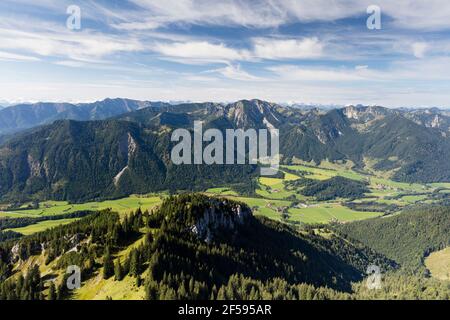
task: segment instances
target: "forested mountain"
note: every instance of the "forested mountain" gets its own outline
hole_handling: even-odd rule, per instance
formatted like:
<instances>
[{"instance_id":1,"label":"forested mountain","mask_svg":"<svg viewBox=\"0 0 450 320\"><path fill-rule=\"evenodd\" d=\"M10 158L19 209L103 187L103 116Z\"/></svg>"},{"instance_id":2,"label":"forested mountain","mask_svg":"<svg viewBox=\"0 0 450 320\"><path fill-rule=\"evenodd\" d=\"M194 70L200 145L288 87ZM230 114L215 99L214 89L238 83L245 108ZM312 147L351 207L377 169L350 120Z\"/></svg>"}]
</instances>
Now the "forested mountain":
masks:
<instances>
[{"instance_id":1,"label":"forested mountain","mask_svg":"<svg viewBox=\"0 0 450 320\"><path fill-rule=\"evenodd\" d=\"M376 170L393 170L393 178L398 181L415 182L435 182L450 181L450 163L444 160L450 157L450 140L448 130L421 125L410 119L406 111L388 109L380 107L348 107L341 109L335 109L324 113L318 110L303 111L258 100L246 101L246 100L227 105L209 103L203 104L185 104L178 106L172 106L162 109L149 108L123 115L119 118L155 128L166 126L172 128L183 127L192 128L195 120L205 121L205 128L213 127L223 130L231 128L275 128L280 130L280 147L283 163L290 163L294 158L319 163L323 160L352 160L359 167L364 167L364 157L376 160ZM447 117L442 111L440 117Z\"/></svg>"},{"instance_id":2,"label":"forested mountain","mask_svg":"<svg viewBox=\"0 0 450 320\"><path fill-rule=\"evenodd\" d=\"M419 124L406 115L407 111L386 109L381 107L348 107L325 112L318 110L300 110L258 100L245 100L225 105L214 103L187 103L175 106L163 104L152 105L148 103L126 100L106 100L95 104L75 106L53 106L62 110L59 114L65 117L75 110L84 110L87 119L100 118L135 109L139 110L119 115L107 120L83 122L60 120L46 126L35 128L5 139L0 147L0 196L4 199L35 197L40 198L68 199L73 201L124 196L133 193L142 193L151 191L202 188L216 183L229 184L244 182L244 190L251 192L253 182L247 178L256 175L256 168L247 166L173 166L170 160L170 138L172 131L178 128L193 130L194 121L203 121L204 129L215 128L222 130L237 128L250 129L277 128L280 133L280 150L283 163L290 163L295 159L319 162L324 161L351 160L358 168L364 168L366 159L372 159L375 163L374 169L390 171L394 180L409 182L450 182L450 139L445 129ZM52 106L40 105L42 109L52 115ZM440 117L447 117L442 111Z\"/></svg>"},{"instance_id":3,"label":"forested mountain","mask_svg":"<svg viewBox=\"0 0 450 320\"><path fill-rule=\"evenodd\" d=\"M0 195L15 202L33 195L39 198L48 198L75 201L103 198L115 198L134 193L144 193L163 190L200 190L209 186L241 184L248 184L252 182L251 177L256 174L256 167L250 166L210 165L212 166L190 165L175 166L170 160L171 141L169 133L148 131L135 123L117 120L82 122L63 120L44 127L32 133L17 137L0 148Z\"/></svg>"},{"instance_id":4,"label":"forested mountain","mask_svg":"<svg viewBox=\"0 0 450 320\"><path fill-rule=\"evenodd\" d=\"M354 245L338 237L332 236L326 238L316 235L313 231L300 234L283 224L263 218L255 218L249 208L244 204L228 200L195 194L167 198L158 210L151 213L139 211L121 220L116 213L107 211L95 213L76 222L14 241L0 244L0 299L40 299L71 298L63 284L65 267L74 264L82 267L83 282L101 274L104 279L115 277L117 282L128 276L140 279L138 286L145 284L147 299L301 299L350 298L351 282L362 280L368 264L376 263L386 270L393 270L397 267L394 262L361 245ZM52 266L52 276L43 277L37 269L22 277L11 272L13 266L44 254L46 265ZM128 252L125 262L116 259L116 253L130 245L139 237L145 238L141 245ZM147 235L142 234L142 230L147 230ZM28 279L34 274L34 280Z\"/></svg>"},{"instance_id":5,"label":"forested mountain","mask_svg":"<svg viewBox=\"0 0 450 320\"><path fill-rule=\"evenodd\" d=\"M446 110L442 110L435 108L430 108L428 109L423 109L413 110L405 112L405 116L410 119L419 124L431 128L438 128L448 132L450 129L450 111Z\"/></svg>"},{"instance_id":6,"label":"forested mountain","mask_svg":"<svg viewBox=\"0 0 450 320\"><path fill-rule=\"evenodd\" d=\"M335 226L336 230L351 241L358 241L395 261L405 268L416 273L419 270L424 270L424 259L431 253L445 248L450 246L450 207L446 206L433 206L429 205L407 210L396 216L366 220Z\"/></svg>"}]
</instances>

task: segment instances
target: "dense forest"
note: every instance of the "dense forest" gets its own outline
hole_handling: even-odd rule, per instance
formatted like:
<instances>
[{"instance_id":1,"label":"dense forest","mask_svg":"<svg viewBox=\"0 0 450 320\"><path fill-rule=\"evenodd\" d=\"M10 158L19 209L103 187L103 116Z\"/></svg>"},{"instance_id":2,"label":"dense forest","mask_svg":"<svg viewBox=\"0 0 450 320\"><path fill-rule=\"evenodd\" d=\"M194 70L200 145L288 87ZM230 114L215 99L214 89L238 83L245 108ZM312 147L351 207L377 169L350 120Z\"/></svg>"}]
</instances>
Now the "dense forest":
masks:
<instances>
[{"instance_id":1,"label":"dense forest","mask_svg":"<svg viewBox=\"0 0 450 320\"><path fill-rule=\"evenodd\" d=\"M340 198L344 198L355 199L364 197L364 194L369 192L368 183L349 179L340 176L336 176L328 180L322 181L317 181L305 179L293 182L303 183L304 187L301 191L301 194L308 196L314 196L319 201L325 201Z\"/></svg>"},{"instance_id":2,"label":"dense forest","mask_svg":"<svg viewBox=\"0 0 450 320\"><path fill-rule=\"evenodd\" d=\"M446 206L439 206L428 205L406 210L401 214L390 217L361 221L340 225L334 225L332 228L342 236L352 241L358 241L395 261L410 271L424 270L423 260L431 253L445 248L450 245L450 207Z\"/></svg>"},{"instance_id":3,"label":"dense forest","mask_svg":"<svg viewBox=\"0 0 450 320\"><path fill-rule=\"evenodd\" d=\"M105 279L120 281L126 277L133 277L138 287L145 286L146 299L348 299L371 298L407 298L414 295L406 288L425 289L414 294L416 298L449 297L449 288L440 282L419 278L411 282L398 266L405 261L394 256L392 260L370 248L374 246L342 238L327 228L310 226L299 232L284 224L261 217L254 217L248 207L244 204L220 198L210 198L196 193L167 198L160 207L151 212L139 210L122 218L117 214L107 210L91 214L71 224L59 227L16 240L0 243L0 299L70 299L72 293L65 286L66 277L49 278L41 276L35 263L20 272L13 271L13 266L38 256L45 255L45 264L54 263L60 275L70 265L81 266L83 282L99 274ZM366 291L364 281L367 265L376 264L382 268L388 290L376 293ZM129 251L124 261L116 260L116 254L141 237L144 241ZM440 229L432 235L441 240L444 229ZM345 225L338 231L347 230Z\"/></svg>"},{"instance_id":4,"label":"dense forest","mask_svg":"<svg viewBox=\"0 0 450 320\"><path fill-rule=\"evenodd\" d=\"M0 147L0 197L4 202L24 203L30 200L41 200L45 199L66 200L75 203L91 200L114 199L126 196L132 193L143 194L155 191L166 191L173 192L177 190L198 191L217 186L235 187L250 194L254 188L254 178L257 173L256 165L176 165L169 159L174 143L170 141L171 133L166 131L160 133L145 129L134 123L116 120L107 120L95 122L57 121L41 128L32 133L19 134Z\"/></svg>"}]
</instances>

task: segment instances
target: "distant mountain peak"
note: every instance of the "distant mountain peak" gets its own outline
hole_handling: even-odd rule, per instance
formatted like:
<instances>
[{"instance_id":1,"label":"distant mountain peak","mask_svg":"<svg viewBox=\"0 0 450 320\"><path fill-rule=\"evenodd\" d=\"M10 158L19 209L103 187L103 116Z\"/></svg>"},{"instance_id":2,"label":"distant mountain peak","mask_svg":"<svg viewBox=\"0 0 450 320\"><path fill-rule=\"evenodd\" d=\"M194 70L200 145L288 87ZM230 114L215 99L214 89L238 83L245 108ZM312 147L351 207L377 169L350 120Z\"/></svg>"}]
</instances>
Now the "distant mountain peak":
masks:
<instances>
[{"instance_id":1,"label":"distant mountain peak","mask_svg":"<svg viewBox=\"0 0 450 320\"><path fill-rule=\"evenodd\" d=\"M276 104L256 99L251 100L241 100L226 106L225 108L227 116L239 127L248 128L265 128L272 129L277 127L281 122L281 116L277 110L280 106Z\"/></svg>"},{"instance_id":2,"label":"distant mountain peak","mask_svg":"<svg viewBox=\"0 0 450 320\"><path fill-rule=\"evenodd\" d=\"M354 106L353 104L342 109L345 116L349 119L366 122L377 119L383 118L387 115L391 115L397 112L394 110L379 106L364 106L360 105Z\"/></svg>"}]
</instances>

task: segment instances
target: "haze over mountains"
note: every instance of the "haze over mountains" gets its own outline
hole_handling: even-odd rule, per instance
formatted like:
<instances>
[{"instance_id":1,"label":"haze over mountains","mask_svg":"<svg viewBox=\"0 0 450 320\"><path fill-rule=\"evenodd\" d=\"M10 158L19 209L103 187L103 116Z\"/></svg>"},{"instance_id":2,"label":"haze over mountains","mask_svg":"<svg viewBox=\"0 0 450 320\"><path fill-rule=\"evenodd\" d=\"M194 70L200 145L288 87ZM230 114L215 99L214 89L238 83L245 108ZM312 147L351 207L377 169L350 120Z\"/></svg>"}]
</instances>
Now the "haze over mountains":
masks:
<instances>
[{"instance_id":1,"label":"haze over mountains","mask_svg":"<svg viewBox=\"0 0 450 320\"><path fill-rule=\"evenodd\" d=\"M171 132L178 127L192 130L194 121L202 120L205 128L216 128L223 130L233 128L256 129L276 127L280 132L280 151L283 163L291 163L297 159L319 163L324 160L335 161L352 161L357 168L365 169L368 158L374 162L374 169L389 172L395 180L409 182L433 182L450 181L450 118L447 112L436 109L420 110L402 110L377 107L352 106L327 111L317 109L307 110L285 107L276 104L258 100L245 100L225 105L216 103L188 103L176 105L120 99L116 99L87 104L78 105L64 104L42 104L18 106L0 111L0 122L4 132L13 132L21 129L44 125L8 137L0 147L0 196L5 199L40 198L62 199L76 201L124 196L129 194L163 190L200 189L218 184L235 185L248 191L252 189L252 179L257 173L255 166L174 166L170 160L170 151L173 145L170 141Z\"/></svg>"},{"instance_id":2,"label":"haze over mountains","mask_svg":"<svg viewBox=\"0 0 450 320\"><path fill-rule=\"evenodd\" d=\"M56 120L67 119L83 121L92 120L100 120L128 112L155 105L160 105L163 103L155 102L140 101L125 99L106 99L106 100L90 103L75 104L65 103L47 103L21 104L3 108L0 112L0 134L8 134L41 125L50 123Z\"/></svg>"}]
</instances>

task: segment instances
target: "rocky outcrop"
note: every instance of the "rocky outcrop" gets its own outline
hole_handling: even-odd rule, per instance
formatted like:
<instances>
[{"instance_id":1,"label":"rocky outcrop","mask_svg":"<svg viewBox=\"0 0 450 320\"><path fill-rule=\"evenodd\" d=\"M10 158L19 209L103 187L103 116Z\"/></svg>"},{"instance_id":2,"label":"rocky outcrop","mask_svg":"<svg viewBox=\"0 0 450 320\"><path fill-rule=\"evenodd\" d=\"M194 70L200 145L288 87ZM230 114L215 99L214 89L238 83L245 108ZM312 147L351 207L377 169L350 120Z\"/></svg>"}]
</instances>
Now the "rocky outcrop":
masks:
<instances>
[{"instance_id":1,"label":"rocky outcrop","mask_svg":"<svg viewBox=\"0 0 450 320\"><path fill-rule=\"evenodd\" d=\"M202 215L195 224L190 227L191 232L195 234L200 239L208 243L212 241L218 233L223 231L232 233L240 226L244 225L252 216L251 210L239 204L234 204L230 209L230 211L225 212L213 207L204 210Z\"/></svg>"},{"instance_id":2,"label":"rocky outcrop","mask_svg":"<svg viewBox=\"0 0 450 320\"><path fill-rule=\"evenodd\" d=\"M11 263L15 263L21 260L25 260L29 258L30 256L40 254L42 251L43 245L41 244L35 243L31 243L28 248L24 246L19 243L17 243L11 248L10 257L10 261Z\"/></svg>"},{"instance_id":3,"label":"rocky outcrop","mask_svg":"<svg viewBox=\"0 0 450 320\"><path fill-rule=\"evenodd\" d=\"M44 254L48 247L48 243L43 243L31 242L28 247L27 247L19 242L12 247L9 255L10 257L10 262L14 264L15 263L22 260L23 261L27 260L30 256ZM65 246L72 249L65 251L67 252L74 251L78 251L80 244L86 239L86 235L82 234L77 234L73 235L66 235L60 240L67 245Z\"/></svg>"},{"instance_id":4,"label":"rocky outcrop","mask_svg":"<svg viewBox=\"0 0 450 320\"><path fill-rule=\"evenodd\" d=\"M129 163L130 159L136 152L137 148L137 144L135 140L130 133L128 133L127 138L122 139L121 144L120 142L119 148L127 157L127 163ZM113 179L114 185L117 187L120 181L120 179L127 170L129 170L129 165L127 164Z\"/></svg>"},{"instance_id":5,"label":"rocky outcrop","mask_svg":"<svg viewBox=\"0 0 450 320\"><path fill-rule=\"evenodd\" d=\"M83 234L81 234L79 233L72 236L65 236L64 239L68 244L68 246L72 248L77 246L87 237Z\"/></svg>"},{"instance_id":6,"label":"rocky outcrop","mask_svg":"<svg viewBox=\"0 0 450 320\"><path fill-rule=\"evenodd\" d=\"M389 114L394 114L397 112L394 110L389 110L389 109L377 106L361 106L348 106L343 109L344 115L349 119L355 120L364 123L371 121L376 120L382 119Z\"/></svg>"},{"instance_id":7,"label":"rocky outcrop","mask_svg":"<svg viewBox=\"0 0 450 320\"><path fill-rule=\"evenodd\" d=\"M32 155L29 154L27 158L28 165L31 177L40 177L41 175L41 165L39 161L34 159Z\"/></svg>"}]
</instances>

